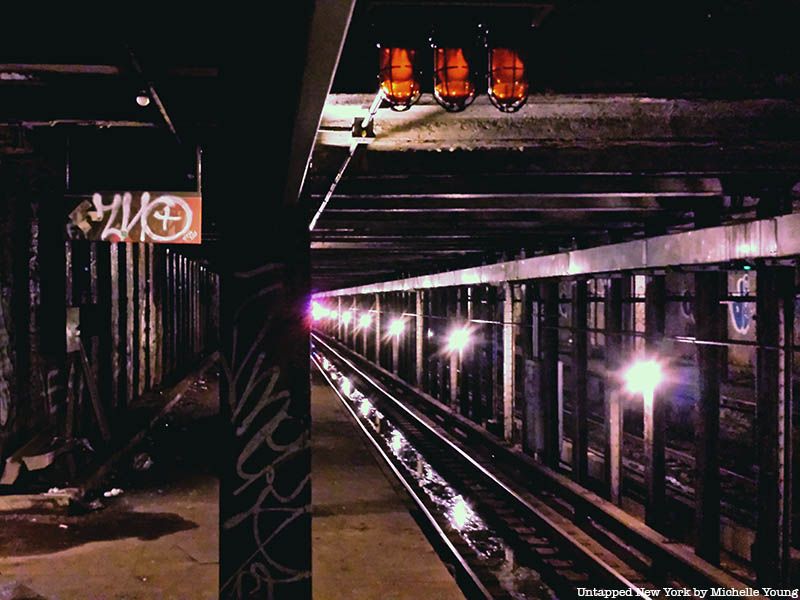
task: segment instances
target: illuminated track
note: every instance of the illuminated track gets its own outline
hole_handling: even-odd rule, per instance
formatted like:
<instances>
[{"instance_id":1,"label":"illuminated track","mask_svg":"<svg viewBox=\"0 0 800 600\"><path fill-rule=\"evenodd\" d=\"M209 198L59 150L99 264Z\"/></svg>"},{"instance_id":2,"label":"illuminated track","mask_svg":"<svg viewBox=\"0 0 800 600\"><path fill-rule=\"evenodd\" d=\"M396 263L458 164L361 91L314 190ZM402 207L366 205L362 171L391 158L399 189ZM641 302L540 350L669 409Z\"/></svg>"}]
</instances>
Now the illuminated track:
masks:
<instances>
[{"instance_id":1,"label":"illuminated track","mask_svg":"<svg viewBox=\"0 0 800 600\"><path fill-rule=\"evenodd\" d=\"M543 499L520 493L507 481L491 472L439 426L409 409L383 385L315 334L313 360L363 430L427 516L435 521L437 532L446 538L448 546L480 581L483 589L478 593L468 593L469 597L521 598L573 597L578 587L599 587L628 590L633 596L646 597L643 589L655 587L640 570L633 568L606 549L556 508ZM438 493L438 497L430 494L431 488Z\"/></svg>"},{"instance_id":2,"label":"illuminated track","mask_svg":"<svg viewBox=\"0 0 800 600\"><path fill-rule=\"evenodd\" d=\"M351 379L353 387L361 390L392 424L403 432L404 439L424 453L430 453L429 460L452 486L457 489L493 532L504 538L521 562L540 573L543 580L561 597L575 596L575 587L628 588L632 594L642 596L649 588L666 586L681 587L690 586L744 588L745 584L729 574L697 558L690 549L674 544L629 515L571 481L507 447L480 427L329 338L313 333L315 351ZM477 564L474 571L481 575L482 567ZM520 598L525 596L494 596Z\"/></svg>"},{"instance_id":3,"label":"illuminated track","mask_svg":"<svg viewBox=\"0 0 800 600\"><path fill-rule=\"evenodd\" d=\"M494 597L481 581L443 530L417 490L410 483L399 468L395 465L386 449L370 431L332 379L332 375L320 363L316 356L312 355L312 361L325 379L367 439L371 442L376 451L406 490L421 512L428 526L441 542L440 548L444 549L445 559L455 571L455 577L462 589L468 592L471 597L489 599Z\"/></svg>"}]
</instances>

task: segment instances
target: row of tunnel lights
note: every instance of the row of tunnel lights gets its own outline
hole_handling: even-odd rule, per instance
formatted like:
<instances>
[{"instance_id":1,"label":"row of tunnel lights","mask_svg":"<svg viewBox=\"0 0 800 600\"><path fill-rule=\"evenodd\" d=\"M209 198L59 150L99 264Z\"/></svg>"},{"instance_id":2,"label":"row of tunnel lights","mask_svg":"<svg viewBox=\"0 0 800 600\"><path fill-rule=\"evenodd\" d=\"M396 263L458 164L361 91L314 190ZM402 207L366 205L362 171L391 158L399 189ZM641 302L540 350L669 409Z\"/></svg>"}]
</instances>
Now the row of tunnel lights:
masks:
<instances>
[{"instance_id":1,"label":"row of tunnel lights","mask_svg":"<svg viewBox=\"0 0 800 600\"><path fill-rule=\"evenodd\" d=\"M664 375L661 363L654 358L640 357L633 362L624 372L624 381L629 392L633 394L641 394L646 405L652 405L655 389L664 381ZM316 322L326 319L348 325L352 322L354 317L352 310L343 311L341 315L335 310L330 309L313 300L311 310L312 319ZM450 330L447 337L446 352L460 354L469 346L471 339L471 334L468 327L460 326ZM405 323L403 317L396 317L390 320L389 329L389 337L399 338L405 330ZM363 312L360 316L356 325L357 329L367 329L372 325L373 315L369 312ZM432 338L433 332L428 329L428 337Z\"/></svg>"},{"instance_id":2,"label":"row of tunnel lights","mask_svg":"<svg viewBox=\"0 0 800 600\"><path fill-rule=\"evenodd\" d=\"M473 54L465 48L433 46L433 95L437 103L450 112L462 111L473 102L478 92L478 78ZM379 81L382 98L396 111L405 111L417 102L421 95L421 78L416 49L405 47L379 46ZM529 86L524 60L520 51L506 47L489 47L488 52L487 79L488 88L487 94L493 105L503 112L516 112L527 102Z\"/></svg>"},{"instance_id":3,"label":"row of tunnel lights","mask_svg":"<svg viewBox=\"0 0 800 600\"><path fill-rule=\"evenodd\" d=\"M335 310L329 309L314 301L311 308L311 315L314 322L318 322L324 319L342 323L347 326L354 320L353 310L344 311L340 314ZM468 327L456 327L449 332L447 339L447 351L460 353L469 345L471 336ZM389 321L388 336L398 338L403 334L405 327L405 320L401 317L394 317ZM362 330L368 329L372 326L373 316L371 312L363 312L359 317L355 327ZM433 331L428 329L428 338L433 337Z\"/></svg>"}]
</instances>

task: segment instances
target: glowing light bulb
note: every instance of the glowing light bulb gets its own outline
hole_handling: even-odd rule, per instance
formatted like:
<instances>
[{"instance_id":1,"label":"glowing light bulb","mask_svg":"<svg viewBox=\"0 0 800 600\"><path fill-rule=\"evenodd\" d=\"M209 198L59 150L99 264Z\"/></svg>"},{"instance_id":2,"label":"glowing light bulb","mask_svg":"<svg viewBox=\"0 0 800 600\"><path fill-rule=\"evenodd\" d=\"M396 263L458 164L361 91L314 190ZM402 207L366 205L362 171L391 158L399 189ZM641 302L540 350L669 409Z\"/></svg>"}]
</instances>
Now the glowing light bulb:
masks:
<instances>
[{"instance_id":1,"label":"glowing light bulb","mask_svg":"<svg viewBox=\"0 0 800 600\"><path fill-rule=\"evenodd\" d=\"M317 302L313 300L311 311L312 317L314 321L318 321L327 316L329 313L328 309L324 307Z\"/></svg>"},{"instance_id":2,"label":"glowing light bulb","mask_svg":"<svg viewBox=\"0 0 800 600\"><path fill-rule=\"evenodd\" d=\"M352 315L353 316L351 311L347 311L343 313L341 317L341 321L346 325L350 323L352 319Z\"/></svg>"},{"instance_id":3,"label":"glowing light bulb","mask_svg":"<svg viewBox=\"0 0 800 600\"><path fill-rule=\"evenodd\" d=\"M359 328L368 328L372 321L372 315L369 313L365 313L360 316L359 321Z\"/></svg>"},{"instance_id":4,"label":"glowing light bulb","mask_svg":"<svg viewBox=\"0 0 800 600\"><path fill-rule=\"evenodd\" d=\"M352 384L348 377L343 377L340 384L342 390L345 395L349 396L352 391Z\"/></svg>"},{"instance_id":5,"label":"glowing light bulb","mask_svg":"<svg viewBox=\"0 0 800 600\"><path fill-rule=\"evenodd\" d=\"M465 328L460 328L452 331L451 332L448 338L447 345L447 349L451 352L461 352L468 345L470 338L469 331Z\"/></svg>"},{"instance_id":6,"label":"glowing light bulb","mask_svg":"<svg viewBox=\"0 0 800 600\"><path fill-rule=\"evenodd\" d=\"M379 64L380 68L379 77L380 89L384 98L391 106L395 110L401 111L406 110L420 98L421 87L417 77L417 70L415 65L416 51L412 49L403 48L381 47L379 54Z\"/></svg>"},{"instance_id":7,"label":"glowing light bulb","mask_svg":"<svg viewBox=\"0 0 800 600\"><path fill-rule=\"evenodd\" d=\"M404 326L404 321L400 318L395 318L390 324L389 330L389 334L393 336L399 336L403 332Z\"/></svg>"},{"instance_id":8,"label":"glowing light bulb","mask_svg":"<svg viewBox=\"0 0 800 600\"><path fill-rule=\"evenodd\" d=\"M635 361L628 369L625 374L626 387L632 393L641 393L647 395L651 395L655 389L663 379L663 374L661 366L658 362L652 359Z\"/></svg>"}]
</instances>

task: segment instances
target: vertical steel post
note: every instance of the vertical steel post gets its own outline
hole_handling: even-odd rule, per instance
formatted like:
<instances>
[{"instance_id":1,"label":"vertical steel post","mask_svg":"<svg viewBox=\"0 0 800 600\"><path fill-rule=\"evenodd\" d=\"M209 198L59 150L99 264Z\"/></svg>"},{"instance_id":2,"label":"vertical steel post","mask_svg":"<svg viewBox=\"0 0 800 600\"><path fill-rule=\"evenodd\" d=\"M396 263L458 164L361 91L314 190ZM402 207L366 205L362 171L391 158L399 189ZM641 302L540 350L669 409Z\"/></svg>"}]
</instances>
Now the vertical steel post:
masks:
<instances>
[{"instance_id":1,"label":"vertical steel post","mask_svg":"<svg viewBox=\"0 0 800 600\"><path fill-rule=\"evenodd\" d=\"M695 438L696 449L695 454L696 473L695 484L695 510L696 532L695 550L698 556L714 564L719 564L720 552L720 498L719 449L721 357L722 328L725 317L722 307L723 291L727 289L726 274L714 270L695 273L695 312L696 336L700 343L697 347L698 386L697 415Z\"/></svg>"},{"instance_id":2,"label":"vertical steel post","mask_svg":"<svg viewBox=\"0 0 800 600\"><path fill-rule=\"evenodd\" d=\"M587 349L587 283L585 279L573 281L572 290L572 316L571 320L572 330L572 362L571 369L573 413L572 474L574 481L584 484L588 476L588 407L587 384L588 354Z\"/></svg>"},{"instance_id":3,"label":"vertical steel post","mask_svg":"<svg viewBox=\"0 0 800 600\"><path fill-rule=\"evenodd\" d=\"M791 268L762 266L757 271L757 319L756 412L758 455L758 508L755 549L753 560L759 586L784 586L790 583L790 557L792 502L792 345L794 338L794 277Z\"/></svg>"},{"instance_id":4,"label":"vertical steel post","mask_svg":"<svg viewBox=\"0 0 800 600\"><path fill-rule=\"evenodd\" d=\"M310 319L307 314L309 294L310 247L306 214L302 207L273 203L262 218L242 219L236 211L219 211L225 258L222 267L221 320L221 413L224 424L219 452L224 458L220 495L220 599L256 598L311 598L311 494L309 428L310 421L309 344ZM240 181L232 177L225 180L230 189L218 190L217 200L246 196L253 183L247 176Z\"/></svg>"},{"instance_id":5,"label":"vertical steel post","mask_svg":"<svg viewBox=\"0 0 800 600\"><path fill-rule=\"evenodd\" d=\"M343 310L342 298L340 295L337 299L337 317L336 332L336 336L339 341L342 341L343 331L342 309Z\"/></svg>"},{"instance_id":6,"label":"vertical steel post","mask_svg":"<svg viewBox=\"0 0 800 600\"><path fill-rule=\"evenodd\" d=\"M424 292L418 289L415 293L415 384L420 390L423 386L424 352L424 339L423 296Z\"/></svg>"},{"instance_id":7,"label":"vertical steel post","mask_svg":"<svg viewBox=\"0 0 800 600\"><path fill-rule=\"evenodd\" d=\"M540 389L545 427L545 438L544 455L546 464L552 467L558 466L560 455L558 423L559 419L558 408L558 309L559 294L558 282L554 280L546 280L541 283L542 315L542 330L540 334L541 354L542 358L540 375L541 379Z\"/></svg>"},{"instance_id":8,"label":"vertical steel post","mask_svg":"<svg viewBox=\"0 0 800 600\"><path fill-rule=\"evenodd\" d=\"M461 352L451 352L449 363L449 405L454 412L458 412L459 408L459 395L458 390L459 372L461 360ZM446 301L446 313L448 317L445 327L461 326L460 318L458 320L458 288L454 287L447 289L445 297Z\"/></svg>"},{"instance_id":9,"label":"vertical steel post","mask_svg":"<svg viewBox=\"0 0 800 600\"><path fill-rule=\"evenodd\" d=\"M381 341L382 331L382 324L383 316L381 306L381 299L380 294L375 293L375 328L374 345L375 343L374 356L375 364L380 366L380 351L382 340Z\"/></svg>"},{"instance_id":10,"label":"vertical steel post","mask_svg":"<svg viewBox=\"0 0 800 600\"><path fill-rule=\"evenodd\" d=\"M503 314L503 428L504 440L513 441L514 437L514 413L516 401L517 379L516 339L517 325L520 318L520 304L516 297L519 290L518 286L507 282L504 287Z\"/></svg>"},{"instance_id":11,"label":"vertical steel post","mask_svg":"<svg viewBox=\"0 0 800 600\"><path fill-rule=\"evenodd\" d=\"M604 308L605 312L605 358L606 376L604 380L605 410L605 467L608 498L615 504L620 505L622 498L623 410L622 412L621 393L618 377L622 356L622 296L623 282L621 278L608 278L606 283Z\"/></svg>"},{"instance_id":12,"label":"vertical steel post","mask_svg":"<svg viewBox=\"0 0 800 600\"><path fill-rule=\"evenodd\" d=\"M666 518L665 459L665 440L666 434L665 395L662 389L656 388L651 397L643 397L646 496L645 521L651 527L658 530L663 530ZM649 275L647 281L645 296L645 327L646 349L649 356L657 356L662 347L665 328L665 314L666 292L664 275Z\"/></svg>"}]
</instances>

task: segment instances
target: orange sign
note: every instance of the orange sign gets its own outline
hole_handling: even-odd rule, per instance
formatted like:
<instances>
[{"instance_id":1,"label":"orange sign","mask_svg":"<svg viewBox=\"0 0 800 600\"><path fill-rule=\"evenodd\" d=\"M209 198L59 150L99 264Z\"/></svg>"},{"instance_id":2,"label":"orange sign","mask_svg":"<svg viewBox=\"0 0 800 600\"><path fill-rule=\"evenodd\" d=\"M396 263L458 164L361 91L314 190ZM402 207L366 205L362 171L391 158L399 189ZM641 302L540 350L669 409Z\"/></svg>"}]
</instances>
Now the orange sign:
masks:
<instances>
[{"instance_id":1,"label":"orange sign","mask_svg":"<svg viewBox=\"0 0 800 600\"><path fill-rule=\"evenodd\" d=\"M92 241L184 244L200 244L202 240L202 201L199 193L174 192L109 192L93 194L91 201L85 199L70 215L71 222L82 233L78 236Z\"/></svg>"}]
</instances>

